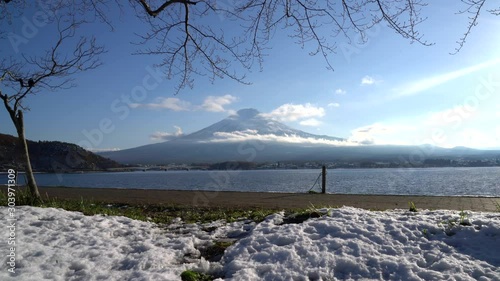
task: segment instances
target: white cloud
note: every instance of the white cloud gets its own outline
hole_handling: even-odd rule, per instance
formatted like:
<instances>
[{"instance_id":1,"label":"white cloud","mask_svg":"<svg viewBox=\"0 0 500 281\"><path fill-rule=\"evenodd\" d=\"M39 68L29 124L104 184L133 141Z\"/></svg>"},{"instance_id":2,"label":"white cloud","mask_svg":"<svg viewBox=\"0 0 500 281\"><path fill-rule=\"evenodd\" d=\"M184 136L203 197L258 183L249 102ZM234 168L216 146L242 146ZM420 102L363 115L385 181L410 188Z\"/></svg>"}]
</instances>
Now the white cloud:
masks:
<instances>
[{"instance_id":1,"label":"white cloud","mask_svg":"<svg viewBox=\"0 0 500 281\"><path fill-rule=\"evenodd\" d=\"M225 95L223 96L209 96L206 98L201 106L204 110L211 112L224 112L228 111L223 106L228 105L238 100L237 99L237 98L231 95Z\"/></svg>"},{"instance_id":2,"label":"white cloud","mask_svg":"<svg viewBox=\"0 0 500 281\"><path fill-rule=\"evenodd\" d=\"M230 109L225 111L227 112L229 116L233 116L237 115L237 111L235 110Z\"/></svg>"},{"instance_id":3,"label":"white cloud","mask_svg":"<svg viewBox=\"0 0 500 281\"><path fill-rule=\"evenodd\" d=\"M322 122L314 118L310 118L299 122L299 124L305 126L309 126L316 127L321 125L322 123Z\"/></svg>"},{"instance_id":4,"label":"white cloud","mask_svg":"<svg viewBox=\"0 0 500 281\"><path fill-rule=\"evenodd\" d=\"M335 94L341 95L345 95L347 93L346 90L344 90L340 88L339 88L335 90Z\"/></svg>"},{"instance_id":5,"label":"white cloud","mask_svg":"<svg viewBox=\"0 0 500 281\"><path fill-rule=\"evenodd\" d=\"M177 130L173 133L163 132L156 132L150 135L150 139L154 141L162 141L171 140L179 137L184 135L181 127L177 126L175 126L173 127Z\"/></svg>"},{"instance_id":6,"label":"white cloud","mask_svg":"<svg viewBox=\"0 0 500 281\"><path fill-rule=\"evenodd\" d=\"M499 122L494 122L500 117L500 113L496 109L495 100L478 100L474 103L469 103L465 102L454 106L437 111L429 112L422 116L421 117L423 125L435 127L438 126L454 130L462 129L466 126L477 127L486 127L495 125Z\"/></svg>"},{"instance_id":7,"label":"white cloud","mask_svg":"<svg viewBox=\"0 0 500 281\"><path fill-rule=\"evenodd\" d=\"M367 75L362 78L361 83L363 85L371 85L377 82L373 77Z\"/></svg>"},{"instance_id":8,"label":"white cloud","mask_svg":"<svg viewBox=\"0 0 500 281\"><path fill-rule=\"evenodd\" d=\"M500 147L500 125L496 127L495 133L495 137L497 145L497 147Z\"/></svg>"},{"instance_id":9,"label":"white cloud","mask_svg":"<svg viewBox=\"0 0 500 281\"><path fill-rule=\"evenodd\" d=\"M487 133L471 126L460 128L453 130L448 127L435 127L425 123L423 116L415 120L409 126L407 121L393 124L376 123L358 128L351 131L351 136L343 141L338 141L327 139L306 138L294 135L258 134L257 130L250 130L230 132L218 132L214 134L214 138L205 142L235 142L255 140L266 142L279 142L299 144L318 144L338 146L381 145L418 145L429 144L444 147L466 146L476 148L498 148L500 136L500 126L496 127L494 126L491 133Z\"/></svg>"},{"instance_id":10,"label":"white cloud","mask_svg":"<svg viewBox=\"0 0 500 281\"><path fill-rule=\"evenodd\" d=\"M495 136L491 134L487 134L479 130L472 128L466 128L456 133L460 140L460 144L456 144L453 146L464 146L474 148L480 147L485 148L495 148L499 146L498 140Z\"/></svg>"},{"instance_id":11,"label":"white cloud","mask_svg":"<svg viewBox=\"0 0 500 281\"><path fill-rule=\"evenodd\" d=\"M454 107L435 112L431 112L427 114L427 115L423 120L424 124L428 126L432 126L437 127L435 126L447 127L455 129L462 125L466 121L472 118L476 112L470 109L463 105L456 105Z\"/></svg>"},{"instance_id":12,"label":"white cloud","mask_svg":"<svg viewBox=\"0 0 500 281\"><path fill-rule=\"evenodd\" d=\"M243 130L245 131L223 132L218 132L214 134L215 138L205 142L239 142L253 140L272 142L280 142L300 144L322 144L336 146L355 146L359 145L359 143L347 141L340 141L325 139L306 138L294 135L290 135L280 136L273 134L260 134L255 130Z\"/></svg>"},{"instance_id":13,"label":"white cloud","mask_svg":"<svg viewBox=\"0 0 500 281\"><path fill-rule=\"evenodd\" d=\"M362 144L375 144L375 140L373 134L378 132L378 133L382 132L386 130L384 127L379 124L372 124L374 125L365 126L351 131L351 135L348 139L351 141L358 142Z\"/></svg>"},{"instance_id":14,"label":"white cloud","mask_svg":"<svg viewBox=\"0 0 500 281\"><path fill-rule=\"evenodd\" d=\"M330 107L334 107L335 108L340 107L340 104L338 103L332 102L334 103L330 103L326 106Z\"/></svg>"},{"instance_id":15,"label":"white cloud","mask_svg":"<svg viewBox=\"0 0 500 281\"><path fill-rule=\"evenodd\" d=\"M309 103L303 104L298 104L298 105L287 103L289 104L285 104L266 114L262 114L263 116L273 118L282 121L296 121L302 119L310 118L315 117L322 117L325 115L325 111L322 107L318 107L314 106Z\"/></svg>"},{"instance_id":16,"label":"white cloud","mask_svg":"<svg viewBox=\"0 0 500 281\"><path fill-rule=\"evenodd\" d=\"M130 104L131 109L132 108L137 108L158 109L167 109L175 111L187 111L191 109L191 105L188 101L183 101L177 98L166 98L160 97L155 99L153 103L149 103L143 104L134 103Z\"/></svg>"},{"instance_id":17,"label":"white cloud","mask_svg":"<svg viewBox=\"0 0 500 281\"><path fill-rule=\"evenodd\" d=\"M141 103L131 103L129 107L134 108L159 109L166 109L174 111L187 111L202 110L210 112L227 112L234 115L235 111L233 110L228 110L223 107L237 101L237 98L231 95L225 95L223 96L207 96L201 105L194 106L190 102L181 100L177 98L165 98L161 97L157 98L151 103L139 104Z\"/></svg>"},{"instance_id":18,"label":"white cloud","mask_svg":"<svg viewBox=\"0 0 500 281\"><path fill-rule=\"evenodd\" d=\"M497 122L496 111L489 108L478 107L472 108L465 105L457 105L438 111L428 112L413 116L399 116L391 119L390 123L377 123L357 128L352 130L348 140L352 142L356 142L364 144L370 144L417 145L430 144L436 146L449 148L459 146L464 146L474 148L500 148L500 127ZM486 106L492 103L485 103Z\"/></svg>"},{"instance_id":19,"label":"white cloud","mask_svg":"<svg viewBox=\"0 0 500 281\"><path fill-rule=\"evenodd\" d=\"M432 88L453 80L480 70L500 63L500 59L496 59L468 67L446 73L436 75L429 77L416 81L407 83L407 84L402 86L395 90L397 92L391 97L395 98L407 96L411 96Z\"/></svg>"},{"instance_id":20,"label":"white cloud","mask_svg":"<svg viewBox=\"0 0 500 281\"><path fill-rule=\"evenodd\" d=\"M385 125L377 123L370 125L361 127L351 131L351 135L348 139L348 141L366 145L377 144L409 144L401 141L400 136L404 136L407 132L416 130L413 126L393 125Z\"/></svg>"},{"instance_id":21,"label":"white cloud","mask_svg":"<svg viewBox=\"0 0 500 281\"><path fill-rule=\"evenodd\" d=\"M492 103L484 103L485 107L470 107L466 105L456 105L450 108L435 112L430 112L420 117L421 121L417 123L421 126L422 135L426 136L430 143L438 146L447 147L463 146L475 148L498 148L500 144L498 136L498 131L495 132L498 117L495 111L488 107Z\"/></svg>"}]
</instances>

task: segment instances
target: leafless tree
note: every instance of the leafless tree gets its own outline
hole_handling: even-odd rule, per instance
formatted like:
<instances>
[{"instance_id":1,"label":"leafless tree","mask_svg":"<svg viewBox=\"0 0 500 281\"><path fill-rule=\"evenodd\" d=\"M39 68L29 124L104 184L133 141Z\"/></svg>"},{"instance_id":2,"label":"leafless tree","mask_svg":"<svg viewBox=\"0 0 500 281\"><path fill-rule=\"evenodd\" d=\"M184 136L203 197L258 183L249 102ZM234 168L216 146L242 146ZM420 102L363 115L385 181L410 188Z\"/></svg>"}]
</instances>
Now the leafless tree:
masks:
<instances>
[{"instance_id":1,"label":"leafless tree","mask_svg":"<svg viewBox=\"0 0 500 281\"><path fill-rule=\"evenodd\" d=\"M22 147L26 165L25 169L27 177L27 183L30 194L34 202L42 200L35 180L30 162L28 147L25 135L23 112L29 109L23 104L28 96L44 91L68 88L74 86L73 76L80 72L96 68L101 64L97 57L104 52L103 47L97 45L94 38L75 38L77 29L86 22L70 16L54 16L58 35L52 47L43 54L36 56L23 55L22 59L10 58L4 58L0 63L1 82L0 97L17 131L20 146ZM68 53L67 48L72 48Z\"/></svg>"}]
</instances>

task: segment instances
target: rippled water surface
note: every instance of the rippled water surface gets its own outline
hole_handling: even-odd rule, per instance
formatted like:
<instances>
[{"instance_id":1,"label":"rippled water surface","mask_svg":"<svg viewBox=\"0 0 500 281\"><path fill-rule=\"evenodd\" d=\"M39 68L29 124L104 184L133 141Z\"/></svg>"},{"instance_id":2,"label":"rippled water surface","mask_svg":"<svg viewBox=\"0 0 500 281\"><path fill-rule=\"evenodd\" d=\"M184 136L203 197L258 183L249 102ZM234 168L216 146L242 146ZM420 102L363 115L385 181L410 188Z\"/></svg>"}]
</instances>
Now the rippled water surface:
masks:
<instances>
[{"instance_id":1,"label":"rippled water surface","mask_svg":"<svg viewBox=\"0 0 500 281\"><path fill-rule=\"evenodd\" d=\"M263 192L306 192L311 188L320 174L320 170L255 170L251 171L159 171L108 173L63 174L36 174L37 183L41 186L53 186L121 188L184 190L248 191ZM436 168L414 169L340 169L328 170L327 177L327 193L361 194L442 195L500 196L500 167L489 167L487 168ZM320 192L320 181L312 189ZM4 173L2 182L6 183L7 179ZM23 177L21 173L19 182L23 182Z\"/></svg>"}]
</instances>

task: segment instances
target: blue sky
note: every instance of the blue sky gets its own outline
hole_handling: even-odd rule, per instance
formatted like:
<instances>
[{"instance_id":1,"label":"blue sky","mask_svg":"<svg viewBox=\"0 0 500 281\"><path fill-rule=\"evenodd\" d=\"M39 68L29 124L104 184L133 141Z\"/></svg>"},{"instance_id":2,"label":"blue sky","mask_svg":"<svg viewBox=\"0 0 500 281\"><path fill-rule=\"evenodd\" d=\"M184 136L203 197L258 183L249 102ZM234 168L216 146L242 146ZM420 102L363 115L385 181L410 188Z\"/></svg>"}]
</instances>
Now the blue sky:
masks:
<instances>
[{"instance_id":1,"label":"blue sky","mask_svg":"<svg viewBox=\"0 0 500 281\"><path fill-rule=\"evenodd\" d=\"M111 32L105 25L99 24L84 27L83 34L93 34L109 51L101 58L104 65L98 69L80 74L76 77L77 87L55 92L42 92L29 98L26 103L31 109L25 115L26 136L33 140L55 140L76 143L93 150L122 149L163 141L171 135L191 133L214 123L243 108L255 108L291 126L311 133L328 135L377 144L432 144L444 147L464 146L478 148L500 148L500 33L500 17L483 12L464 48L457 54L451 55L467 26L467 14L455 14L462 7L450 5L451 1L444 3L432 3L421 11L428 19L418 27L420 31L433 46L425 46L407 41L382 24L371 32L367 43L351 45L341 40L337 42L337 53L328 56L335 71L328 71L323 57L308 55L313 48L307 44L303 49L287 36L286 31L278 31L270 43L261 72L257 66L246 75L251 85L243 85L229 79L216 80L213 84L205 78L196 78L194 89L186 89L175 95L176 80L168 80L152 65L162 57L130 55L138 48L130 41L138 41L133 33L143 31L145 27L124 19L115 21L115 31ZM27 43L19 46L20 53L30 54L51 40L51 27L42 27ZM15 135L15 130L3 106L0 112L0 132ZM223 28L231 23L220 17L214 17L211 22ZM22 33L19 26L10 28L13 33ZM139 87L148 89L144 92L138 92ZM2 46L13 47L6 41ZM5 51L14 53L11 47Z\"/></svg>"}]
</instances>

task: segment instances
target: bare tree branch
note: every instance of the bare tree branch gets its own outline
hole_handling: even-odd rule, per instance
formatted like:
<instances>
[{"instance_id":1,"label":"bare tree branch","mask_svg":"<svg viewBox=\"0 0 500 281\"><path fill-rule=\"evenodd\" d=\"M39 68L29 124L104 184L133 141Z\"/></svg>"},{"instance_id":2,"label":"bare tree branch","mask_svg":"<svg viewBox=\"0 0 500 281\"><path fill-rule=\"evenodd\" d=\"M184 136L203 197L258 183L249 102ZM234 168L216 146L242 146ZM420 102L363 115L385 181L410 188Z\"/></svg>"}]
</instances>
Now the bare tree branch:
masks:
<instances>
[{"instance_id":1,"label":"bare tree branch","mask_svg":"<svg viewBox=\"0 0 500 281\"><path fill-rule=\"evenodd\" d=\"M487 11L494 15L499 16L500 14L500 8L496 9L491 9Z\"/></svg>"},{"instance_id":2,"label":"bare tree branch","mask_svg":"<svg viewBox=\"0 0 500 281\"><path fill-rule=\"evenodd\" d=\"M55 47L43 57L33 58L25 58L26 63L38 66L39 70L31 76L28 81L34 81L25 87L24 91L20 91L13 97L16 101L15 108L25 97L29 93L35 93L42 88L53 90L62 89L66 89L74 86L72 75L80 72L93 69L101 65L101 63L96 56L101 55L104 51L103 47L97 46L94 38L88 39L84 38L80 38L76 44L74 49L72 58L64 58L63 60L58 52L60 50L62 41L70 36L72 37L71 31L67 29L60 30L58 42ZM38 86L36 90L33 87Z\"/></svg>"},{"instance_id":3,"label":"bare tree branch","mask_svg":"<svg viewBox=\"0 0 500 281\"><path fill-rule=\"evenodd\" d=\"M425 19L420 17L420 8L426 5L419 0L358 0L354 1L310 0L251 0L223 3L206 0L193 1L181 0L159 1L149 0L131 0L132 4L139 5L140 9L136 11L143 21L150 25L150 31L140 36L139 45L148 46L136 52L139 54L162 55L164 59L156 66L165 67L168 78L179 75L178 92L186 86L193 87L193 75L205 76L209 72L212 83L216 77L226 77L242 83L248 83L244 76L228 70L238 68L251 69L257 60L261 70L266 47L278 28L293 30L290 36L301 46L315 46L310 55L319 54L324 57L328 69L334 69L328 55L336 53L336 43L342 40L350 42L357 35L366 43L366 32L377 24L384 22L392 29L403 37L427 46L432 44L424 41L416 28ZM239 21L241 30L240 36L227 36L224 30L217 31L204 24L203 19L216 15L228 22ZM239 25L231 25L235 29Z\"/></svg>"},{"instance_id":4,"label":"bare tree branch","mask_svg":"<svg viewBox=\"0 0 500 281\"><path fill-rule=\"evenodd\" d=\"M449 54L457 54L462 48L471 32L472 28L478 24L478 19L482 8L486 1L487 0L460 0L467 5L467 8L458 12L460 14L466 13L470 14L467 29L464 34L457 42L458 46L455 51ZM494 9L491 13L495 14Z\"/></svg>"},{"instance_id":5,"label":"bare tree branch","mask_svg":"<svg viewBox=\"0 0 500 281\"><path fill-rule=\"evenodd\" d=\"M98 18L102 22L106 24L112 30L114 30L113 23L112 23L108 14L113 11L118 10L121 12L123 11L123 4L118 0L111 1L103 0L86 0L90 2L88 5L85 5L83 11L80 12L84 14L88 10L92 10L96 18ZM89 5L90 9L85 7Z\"/></svg>"},{"instance_id":6,"label":"bare tree branch","mask_svg":"<svg viewBox=\"0 0 500 281\"><path fill-rule=\"evenodd\" d=\"M173 4L180 3L184 4L185 6L190 5L194 5L198 3L194 1L180 0L174 0L166 1L162 4L156 9L151 9L150 5L145 1L147 0L139 0L137 1L141 4L144 9L150 16L155 17L159 14L169 6Z\"/></svg>"},{"instance_id":7,"label":"bare tree branch","mask_svg":"<svg viewBox=\"0 0 500 281\"><path fill-rule=\"evenodd\" d=\"M19 109L27 109L21 104L27 95L36 93L43 89L54 90L74 86L70 83L74 80L71 76L77 73L93 69L101 65L98 57L105 52L104 48L96 44L95 38L90 38L81 37L74 44L72 54L62 53L62 49L75 37L75 30L85 22L81 20L69 19L69 24L67 18L60 17L57 19L58 35L57 39L51 48L44 55L32 57L23 56L23 61L19 61L12 59L8 60L3 60L0 65L0 70L3 75L2 83L7 88L15 90L13 94L1 93L15 112Z\"/></svg>"},{"instance_id":8,"label":"bare tree branch","mask_svg":"<svg viewBox=\"0 0 500 281\"><path fill-rule=\"evenodd\" d=\"M320 55L324 57L328 69L333 69L330 55L336 53L337 43L346 42L352 44L354 39L366 44L369 30L380 24L384 24L402 37L425 46L431 46L418 31L418 25L427 19L421 16L421 9L427 5L423 0L248 0L235 1L203 0L128 0L138 17L149 26L149 31L139 35L137 44L141 46L135 54L161 55L156 66L164 69L166 77L178 79L176 94L185 87L194 87L194 76L207 76L212 83L216 78L229 78L241 83L249 84L241 70L251 70L256 61L262 71L262 63L270 41L279 29L289 30L289 36L303 48L311 48L310 55ZM118 0L82 0L80 5L68 0L60 0L64 7L80 15L89 13L112 28L110 11L123 10L122 2ZM461 0L468 7L460 13L470 13L470 22L464 35L459 41L455 53L460 50L477 22L486 0ZM207 21L213 21L214 15L224 21L224 26L207 25ZM491 14L500 15L500 8L487 10ZM10 6L0 1L0 10ZM6 15L0 14L0 19L6 19Z\"/></svg>"}]
</instances>

